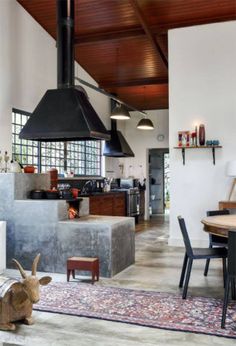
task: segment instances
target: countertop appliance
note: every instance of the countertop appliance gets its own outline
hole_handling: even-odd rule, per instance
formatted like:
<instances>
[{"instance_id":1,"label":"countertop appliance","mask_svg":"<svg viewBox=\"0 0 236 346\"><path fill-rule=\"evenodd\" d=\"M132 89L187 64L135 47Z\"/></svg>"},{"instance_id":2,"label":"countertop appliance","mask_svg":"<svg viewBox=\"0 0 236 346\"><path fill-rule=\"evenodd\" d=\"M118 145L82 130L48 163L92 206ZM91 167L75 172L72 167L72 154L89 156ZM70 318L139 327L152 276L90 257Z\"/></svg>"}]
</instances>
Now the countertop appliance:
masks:
<instances>
[{"instance_id":1,"label":"countertop appliance","mask_svg":"<svg viewBox=\"0 0 236 346\"><path fill-rule=\"evenodd\" d=\"M140 213L140 192L138 188L136 187L130 187L130 184L129 186L128 181L126 182L127 184L122 184L122 178L121 181L120 188L116 188L111 190L112 191L117 191L126 192L126 204L127 216L131 216L136 218L136 222L138 221L138 217ZM130 179L132 182L133 184L133 179Z\"/></svg>"},{"instance_id":2,"label":"countertop appliance","mask_svg":"<svg viewBox=\"0 0 236 346\"><path fill-rule=\"evenodd\" d=\"M134 179L130 178L125 179L121 178L122 179L117 180L116 188L114 184L113 186L114 186L111 191L122 191L126 192L126 204L127 216L130 216L135 217L137 223L138 221L138 217L140 213L140 192L138 187L133 187L136 185Z\"/></svg>"},{"instance_id":3,"label":"countertop appliance","mask_svg":"<svg viewBox=\"0 0 236 346\"><path fill-rule=\"evenodd\" d=\"M131 188L127 190L127 215L130 216L138 216L140 213L140 193L138 188Z\"/></svg>"}]
</instances>

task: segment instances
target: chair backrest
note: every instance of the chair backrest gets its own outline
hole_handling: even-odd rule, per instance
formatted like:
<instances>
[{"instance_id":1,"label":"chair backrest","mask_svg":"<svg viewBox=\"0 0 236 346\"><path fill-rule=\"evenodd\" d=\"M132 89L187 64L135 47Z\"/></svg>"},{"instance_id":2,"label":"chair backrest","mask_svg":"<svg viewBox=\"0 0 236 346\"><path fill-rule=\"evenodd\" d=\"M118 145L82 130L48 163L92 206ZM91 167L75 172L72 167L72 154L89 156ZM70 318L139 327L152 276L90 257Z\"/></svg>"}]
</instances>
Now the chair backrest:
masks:
<instances>
[{"instance_id":1,"label":"chair backrest","mask_svg":"<svg viewBox=\"0 0 236 346\"><path fill-rule=\"evenodd\" d=\"M184 218L183 218L180 216L178 216L178 220L179 224L182 234L185 246L186 252L188 256L192 256L193 254L193 252L190 240L188 234Z\"/></svg>"},{"instance_id":2,"label":"chair backrest","mask_svg":"<svg viewBox=\"0 0 236 346\"><path fill-rule=\"evenodd\" d=\"M218 210L208 211L206 212L207 216L211 216L224 215L229 215L230 213L231 212L227 209L222 209L224 210Z\"/></svg>"},{"instance_id":3,"label":"chair backrest","mask_svg":"<svg viewBox=\"0 0 236 346\"><path fill-rule=\"evenodd\" d=\"M215 245L227 244L228 243L228 239L217 235L209 234L210 244ZM218 210L208 211L206 212L207 216L227 215L231 214L229 213L231 212L227 209L224 209L222 210Z\"/></svg>"}]
</instances>

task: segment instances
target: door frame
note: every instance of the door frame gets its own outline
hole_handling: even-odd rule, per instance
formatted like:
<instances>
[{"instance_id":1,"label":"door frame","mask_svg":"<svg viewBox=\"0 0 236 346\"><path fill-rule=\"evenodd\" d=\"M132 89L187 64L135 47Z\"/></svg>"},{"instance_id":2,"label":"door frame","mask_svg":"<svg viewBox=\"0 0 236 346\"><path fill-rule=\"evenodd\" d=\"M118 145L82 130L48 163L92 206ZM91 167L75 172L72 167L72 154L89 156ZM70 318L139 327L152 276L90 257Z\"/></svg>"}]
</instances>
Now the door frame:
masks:
<instances>
[{"instance_id":1,"label":"door frame","mask_svg":"<svg viewBox=\"0 0 236 346\"><path fill-rule=\"evenodd\" d=\"M165 153L169 153L169 148L167 147L165 148L149 148L147 151L147 178L148 176L147 183L147 204L148 216L148 220L150 217L149 212L150 194L150 177L149 172L150 154L152 150L154 150L161 153L163 156L163 165L164 163L164 155ZM164 208L165 197L164 195L165 191L164 186L164 166L163 169L163 174L162 178L163 186L163 210Z\"/></svg>"}]
</instances>

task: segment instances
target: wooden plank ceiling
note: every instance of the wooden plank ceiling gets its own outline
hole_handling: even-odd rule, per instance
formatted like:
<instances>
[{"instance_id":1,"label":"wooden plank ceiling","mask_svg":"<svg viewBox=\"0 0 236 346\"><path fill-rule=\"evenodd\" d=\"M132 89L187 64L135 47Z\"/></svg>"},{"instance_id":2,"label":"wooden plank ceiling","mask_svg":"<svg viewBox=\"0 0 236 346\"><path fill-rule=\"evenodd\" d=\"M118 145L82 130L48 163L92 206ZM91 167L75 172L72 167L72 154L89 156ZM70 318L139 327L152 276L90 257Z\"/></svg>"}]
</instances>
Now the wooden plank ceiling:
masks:
<instances>
[{"instance_id":1,"label":"wooden plank ceiling","mask_svg":"<svg viewBox=\"0 0 236 346\"><path fill-rule=\"evenodd\" d=\"M168 29L233 20L236 20L236 0L75 0L75 48L76 59L79 63L97 82L99 86L112 93L116 93L119 98L139 109L163 109L168 108L168 52L167 33ZM17 0L52 37L56 38L56 0Z\"/></svg>"}]
</instances>

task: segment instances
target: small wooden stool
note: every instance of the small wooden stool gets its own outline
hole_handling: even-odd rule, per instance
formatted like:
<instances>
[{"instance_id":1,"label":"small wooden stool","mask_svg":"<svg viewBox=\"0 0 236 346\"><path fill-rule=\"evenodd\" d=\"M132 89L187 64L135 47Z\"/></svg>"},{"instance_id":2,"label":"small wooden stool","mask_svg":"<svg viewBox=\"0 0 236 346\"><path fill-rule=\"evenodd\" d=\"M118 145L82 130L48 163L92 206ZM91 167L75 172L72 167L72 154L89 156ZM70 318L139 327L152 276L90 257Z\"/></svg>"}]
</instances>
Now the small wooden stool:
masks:
<instances>
[{"instance_id":1,"label":"small wooden stool","mask_svg":"<svg viewBox=\"0 0 236 346\"><path fill-rule=\"evenodd\" d=\"M71 272L74 279L75 277L75 270L80 270L91 271L92 275L92 284L93 284L95 280L95 275L98 282L99 278L99 260L98 258L78 257L72 257L67 259L67 281L69 281Z\"/></svg>"}]
</instances>

